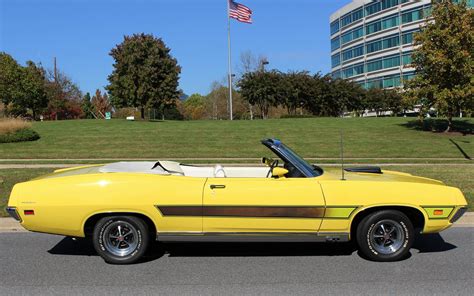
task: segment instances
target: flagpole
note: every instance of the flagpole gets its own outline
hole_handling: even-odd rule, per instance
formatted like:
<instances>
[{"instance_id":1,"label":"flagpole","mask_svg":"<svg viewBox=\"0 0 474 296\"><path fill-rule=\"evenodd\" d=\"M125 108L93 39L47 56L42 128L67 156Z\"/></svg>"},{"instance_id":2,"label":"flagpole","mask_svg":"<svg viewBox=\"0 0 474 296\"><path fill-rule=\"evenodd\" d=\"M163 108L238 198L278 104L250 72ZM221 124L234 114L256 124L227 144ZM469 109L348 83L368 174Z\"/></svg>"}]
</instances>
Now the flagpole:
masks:
<instances>
[{"instance_id":1,"label":"flagpole","mask_svg":"<svg viewBox=\"0 0 474 296\"><path fill-rule=\"evenodd\" d=\"M230 13L229 15L230 9L230 0L227 0L227 6L228 26L228 73L229 93L229 119L233 121L233 116L232 97L232 75L231 54L231 46L230 25Z\"/></svg>"}]
</instances>

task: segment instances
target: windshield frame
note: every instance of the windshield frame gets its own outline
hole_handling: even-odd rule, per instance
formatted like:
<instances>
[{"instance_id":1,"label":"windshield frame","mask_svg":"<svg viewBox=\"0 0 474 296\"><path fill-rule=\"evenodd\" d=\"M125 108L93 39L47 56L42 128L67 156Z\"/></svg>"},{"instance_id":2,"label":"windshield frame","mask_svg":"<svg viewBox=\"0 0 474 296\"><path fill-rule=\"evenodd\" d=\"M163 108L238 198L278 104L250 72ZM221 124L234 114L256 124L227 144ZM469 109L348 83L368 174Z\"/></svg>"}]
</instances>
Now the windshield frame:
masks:
<instances>
[{"instance_id":1,"label":"windshield frame","mask_svg":"<svg viewBox=\"0 0 474 296\"><path fill-rule=\"evenodd\" d=\"M284 161L292 164L300 173L306 177L317 177L323 174L323 170L319 167L315 166L311 164L306 161L300 156L290 148L282 143L278 140L274 139L265 139L267 140L262 140L262 144L267 147L280 158Z\"/></svg>"}]
</instances>

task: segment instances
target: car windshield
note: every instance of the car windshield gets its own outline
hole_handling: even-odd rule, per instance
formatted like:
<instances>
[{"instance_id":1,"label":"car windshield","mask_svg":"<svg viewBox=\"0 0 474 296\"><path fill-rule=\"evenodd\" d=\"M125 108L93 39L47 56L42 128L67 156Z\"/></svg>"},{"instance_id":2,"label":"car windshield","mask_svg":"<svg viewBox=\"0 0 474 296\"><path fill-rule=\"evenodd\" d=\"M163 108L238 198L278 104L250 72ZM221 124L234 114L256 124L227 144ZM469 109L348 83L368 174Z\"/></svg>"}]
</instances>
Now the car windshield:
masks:
<instances>
[{"instance_id":1,"label":"car windshield","mask_svg":"<svg viewBox=\"0 0 474 296\"><path fill-rule=\"evenodd\" d=\"M312 165L306 161L292 150L284 144L280 144L279 147L280 152L294 165L307 176L310 177L314 177L318 176L322 174L322 169L318 167Z\"/></svg>"}]
</instances>

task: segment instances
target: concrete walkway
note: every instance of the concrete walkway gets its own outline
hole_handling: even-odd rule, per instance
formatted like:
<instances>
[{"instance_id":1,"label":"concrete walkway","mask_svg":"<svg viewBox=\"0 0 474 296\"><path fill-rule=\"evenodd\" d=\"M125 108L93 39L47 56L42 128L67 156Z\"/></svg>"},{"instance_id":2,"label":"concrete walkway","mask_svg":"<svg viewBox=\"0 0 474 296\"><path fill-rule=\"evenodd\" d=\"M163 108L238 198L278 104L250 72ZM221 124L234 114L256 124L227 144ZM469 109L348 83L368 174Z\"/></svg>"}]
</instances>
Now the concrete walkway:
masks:
<instances>
[{"instance_id":1,"label":"concrete walkway","mask_svg":"<svg viewBox=\"0 0 474 296\"><path fill-rule=\"evenodd\" d=\"M0 218L0 233L21 232L26 232L26 230L21 226L19 222L18 222L12 218ZM454 227L474 227L474 212L468 212L458 221L452 226Z\"/></svg>"}]
</instances>

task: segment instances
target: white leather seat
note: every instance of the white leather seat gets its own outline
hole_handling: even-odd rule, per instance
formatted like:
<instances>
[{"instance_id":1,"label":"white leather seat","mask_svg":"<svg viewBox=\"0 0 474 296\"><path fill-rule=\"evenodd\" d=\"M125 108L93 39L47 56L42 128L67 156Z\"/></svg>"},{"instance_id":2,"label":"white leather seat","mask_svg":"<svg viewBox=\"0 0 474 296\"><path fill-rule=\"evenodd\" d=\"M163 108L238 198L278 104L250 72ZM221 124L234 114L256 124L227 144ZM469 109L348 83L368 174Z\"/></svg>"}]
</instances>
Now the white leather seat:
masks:
<instances>
[{"instance_id":1,"label":"white leather seat","mask_svg":"<svg viewBox=\"0 0 474 296\"><path fill-rule=\"evenodd\" d=\"M219 177L224 178L226 177L226 174L223 167L220 165L216 165L214 169L214 177L219 178Z\"/></svg>"}]
</instances>

